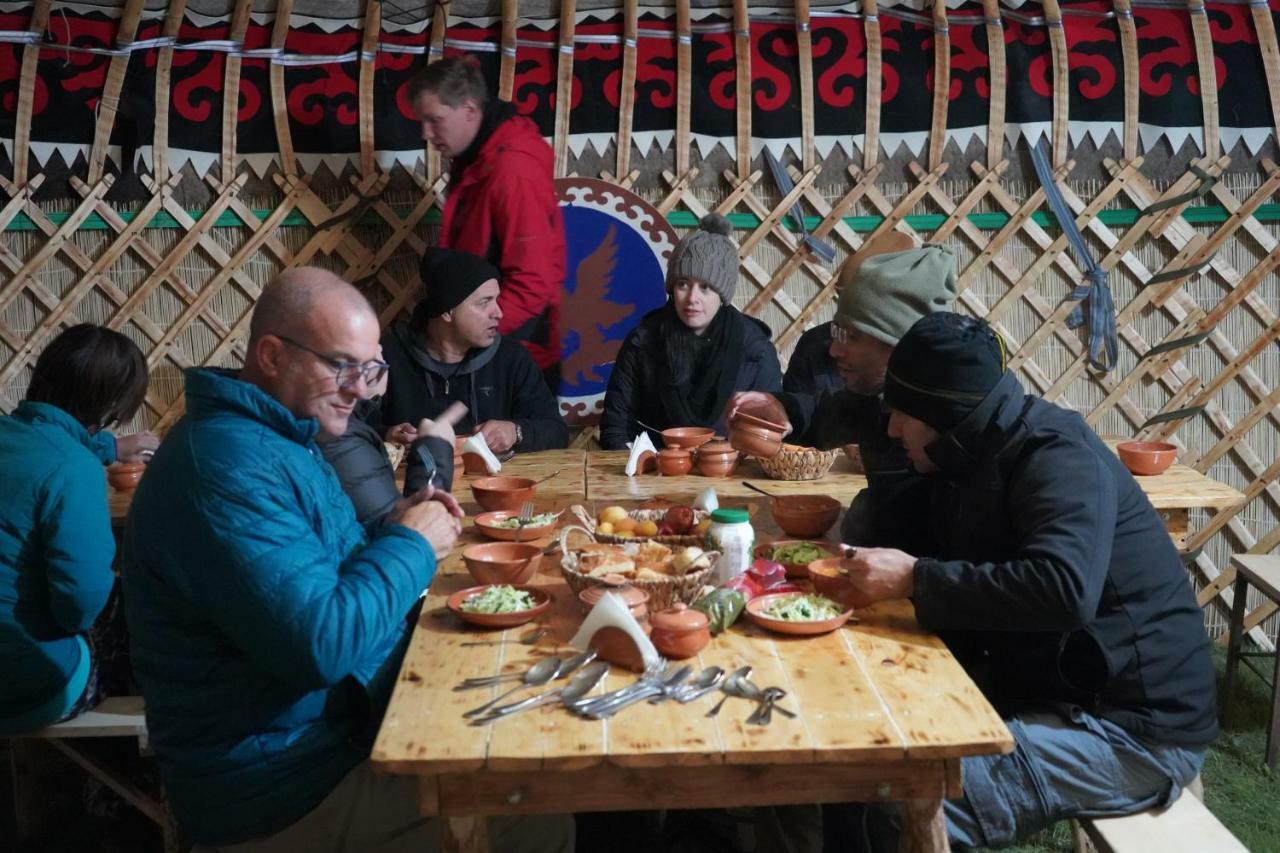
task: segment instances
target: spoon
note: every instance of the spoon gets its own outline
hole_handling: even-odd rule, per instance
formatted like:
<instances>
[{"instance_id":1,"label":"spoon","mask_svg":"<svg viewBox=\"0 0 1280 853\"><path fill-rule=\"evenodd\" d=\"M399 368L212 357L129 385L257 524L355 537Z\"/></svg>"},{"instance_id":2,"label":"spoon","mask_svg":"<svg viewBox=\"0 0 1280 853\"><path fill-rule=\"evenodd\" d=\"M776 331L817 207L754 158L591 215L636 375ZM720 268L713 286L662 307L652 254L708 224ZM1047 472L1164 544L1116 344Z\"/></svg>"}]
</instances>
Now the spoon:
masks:
<instances>
[{"instance_id":1,"label":"spoon","mask_svg":"<svg viewBox=\"0 0 1280 853\"><path fill-rule=\"evenodd\" d=\"M516 643L527 645L533 645L547 633L547 629L543 628L538 628L515 640L508 639L465 642L460 644L461 647L474 647L498 645Z\"/></svg>"},{"instance_id":2,"label":"spoon","mask_svg":"<svg viewBox=\"0 0 1280 853\"><path fill-rule=\"evenodd\" d=\"M749 677L752 671L752 667L748 665L740 668L729 675L720 686L725 695L705 716L710 717L715 717L730 696L738 695L737 686L739 682Z\"/></svg>"},{"instance_id":3,"label":"spoon","mask_svg":"<svg viewBox=\"0 0 1280 853\"><path fill-rule=\"evenodd\" d=\"M750 482L744 481L742 485L756 492L776 500L781 499L776 495Z\"/></svg>"},{"instance_id":4,"label":"spoon","mask_svg":"<svg viewBox=\"0 0 1280 853\"><path fill-rule=\"evenodd\" d=\"M521 683L478 707L465 712L463 716L468 718L478 716L511 694L528 686L535 686L544 684L555 678L565 662L557 657L550 657L536 663L524 674Z\"/></svg>"},{"instance_id":5,"label":"spoon","mask_svg":"<svg viewBox=\"0 0 1280 853\"><path fill-rule=\"evenodd\" d=\"M557 469L557 470L535 481L534 486L538 485L561 474L564 469Z\"/></svg>"},{"instance_id":6,"label":"spoon","mask_svg":"<svg viewBox=\"0 0 1280 853\"><path fill-rule=\"evenodd\" d=\"M796 714L786 709L772 704L775 699L785 696L785 692L779 688L774 687L763 690L744 676L735 686L739 696L757 702L759 706L757 713L762 711L766 702L783 715L794 719ZM766 695L775 690L770 699L766 699Z\"/></svg>"},{"instance_id":7,"label":"spoon","mask_svg":"<svg viewBox=\"0 0 1280 853\"><path fill-rule=\"evenodd\" d=\"M673 697L681 704L687 704L716 689L725 675L725 671L717 666L710 666L705 669Z\"/></svg>"},{"instance_id":8,"label":"spoon","mask_svg":"<svg viewBox=\"0 0 1280 853\"><path fill-rule=\"evenodd\" d=\"M594 660L597 654L596 649L590 649L574 656L563 662L556 658L552 658L542 662L529 670L522 684L516 686L487 703L464 713L464 717L477 717L500 700L524 687L544 684L549 681L565 677L582 666ZM540 665L555 661L556 665L549 677L540 672L536 674L540 680L530 680L535 674L534 670Z\"/></svg>"},{"instance_id":9,"label":"spoon","mask_svg":"<svg viewBox=\"0 0 1280 853\"><path fill-rule=\"evenodd\" d=\"M570 678L565 687L551 690L519 702L493 708L486 716L472 720L472 725L482 725L529 708L536 707L556 701L569 702L577 700L589 693L608 673L609 667L608 663L598 661L583 667Z\"/></svg>"},{"instance_id":10,"label":"spoon","mask_svg":"<svg viewBox=\"0 0 1280 853\"><path fill-rule=\"evenodd\" d=\"M655 696L664 698L691 674L693 668L689 666L683 666L672 671L661 681L647 686L632 693L624 698L602 708L595 708L587 712L589 716L599 719L611 717L619 711L633 704Z\"/></svg>"}]
</instances>

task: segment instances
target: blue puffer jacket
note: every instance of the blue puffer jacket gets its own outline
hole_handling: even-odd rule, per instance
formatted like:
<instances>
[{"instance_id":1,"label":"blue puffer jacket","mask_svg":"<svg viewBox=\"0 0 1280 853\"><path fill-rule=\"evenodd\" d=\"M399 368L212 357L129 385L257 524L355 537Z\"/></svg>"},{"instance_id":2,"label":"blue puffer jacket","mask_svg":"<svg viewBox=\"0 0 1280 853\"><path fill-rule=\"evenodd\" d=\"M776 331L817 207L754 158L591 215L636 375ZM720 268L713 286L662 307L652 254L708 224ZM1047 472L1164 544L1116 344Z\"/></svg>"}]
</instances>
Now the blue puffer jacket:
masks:
<instances>
[{"instance_id":1,"label":"blue puffer jacket","mask_svg":"<svg viewBox=\"0 0 1280 853\"><path fill-rule=\"evenodd\" d=\"M423 536L400 525L383 525L368 542L334 473L315 443L317 421L296 418L264 392L224 371L193 369L186 374L187 416L166 436L133 500L125 541L125 595L135 671L143 686L150 736L177 817L196 843L229 844L276 833L313 809L348 771L367 757L373 734L395 678L409 631L406 616L434 574L435 558Z\"/></svg>"},{"instance_id":2,"label":"blue puffer jacket","mask_svg":"<svg viewBox=\"0 0 1280 853\"><path fill-rule=\"evenodd\" d=\"M106 485L97 442L67 411L45 403L22 402L10 416L0 418L0 470L5 471L4 488L0 490L0 654L4 675L0 680L0 734L7 733L5 720L16 720L55 701L81 663L87 648L77 635L86 632L105 605L114 582L111 565L115 549L106 497ZM50 709L47 719L30 721L29 728L55 721L70 705Z\"/></svg>"}]
</instances>

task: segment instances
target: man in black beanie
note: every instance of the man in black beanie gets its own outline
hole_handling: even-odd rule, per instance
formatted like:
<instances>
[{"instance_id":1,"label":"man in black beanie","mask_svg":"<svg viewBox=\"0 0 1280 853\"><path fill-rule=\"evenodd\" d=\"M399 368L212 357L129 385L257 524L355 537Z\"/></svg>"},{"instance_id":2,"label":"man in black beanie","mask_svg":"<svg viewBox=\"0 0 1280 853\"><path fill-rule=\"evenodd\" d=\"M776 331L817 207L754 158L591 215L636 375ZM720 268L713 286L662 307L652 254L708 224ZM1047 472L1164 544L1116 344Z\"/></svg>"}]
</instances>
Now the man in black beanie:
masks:
<instances>
[{"instance_id":1,"label":"man in black beanie","mask_svg":"<svg viewBox=\"0 0 1280 853\"><path fill-rule=\"evenodd\" d=\"M1013 754L963 759L964 797L945 804L952 845L1000 848L1067 817L1131 812L1168 803L1199 773L1207 746L1217 735L1214 673L1199 609L1176 551L1159 518L1133 477L1079 415L1025 393L1009 367L1004 342L986 323L946 312L926 316L911 327L890 356L884 394L891 411L888 434L902 443L913 467L929 483L929 504L921 508L916 551L858 547L849 566L860 604L911 596L921 625L938 633L1006 720L1017 744ZM894 830L894 815L869 806L865 823L872 849L881 849Z\"/></svg>"},{"instance_id":2,"label":"man in black beanie","mask_svg":"<svg viewBox=\"0 0 1280 853\"><path fill-rule=\"evenodd\" d=\"M390 366L388 386L374 419L390 441L411 438L419 419L433 419L455 401L463 403L469 412L455 427L459 435L477 431L495 454L567 447L569 430L560 416L558 405L525 347L498 334L502 312L498 305L499 271L485 260L469 253L443 249L428 249L419 268L425 291L408 322L399 322L385 332L381 341L384 357Z\"/></svg>"}]
</instances>

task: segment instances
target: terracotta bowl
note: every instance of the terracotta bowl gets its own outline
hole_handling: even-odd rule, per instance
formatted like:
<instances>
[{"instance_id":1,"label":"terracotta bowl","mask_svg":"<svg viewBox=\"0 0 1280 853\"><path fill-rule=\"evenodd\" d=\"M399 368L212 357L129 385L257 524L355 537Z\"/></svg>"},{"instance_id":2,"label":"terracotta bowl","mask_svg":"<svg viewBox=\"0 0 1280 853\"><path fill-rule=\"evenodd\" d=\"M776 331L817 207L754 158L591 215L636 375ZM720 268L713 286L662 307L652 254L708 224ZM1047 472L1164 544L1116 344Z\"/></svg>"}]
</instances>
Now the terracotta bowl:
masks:
<instances>
[{"instance_id":1,"label":"terracotta bowl","mask_svg":"<svg viewBox=\"0 0 1280 853\"><path fill-rule=\"evenodd\" d=\"M711 428L695 427L678 427L664 430L661 432L665 445L669 448L691 449L696 448L712 439L715 433Z\"/></svg>"},{"instance_id":2,"label":"terracotta bowl","mask_svg":"<svg viewBox=\"0 0 1280 853\"><path fill-rule=\"evenodd\" d=\"M721 478L731 476L737 466L740 454L726 441L707 442L700 448L697 454L697 466L700 473L705 476Z\"/></svg>"},{"instance_id":3,"label":"terracotta bowl","mask_svg":"<svg viewBox=\"0 0 1280 853\"><path fill-rule=\"evenodd\" d=\"M505 511L481 513L475 517L475 527L486 537L497 541L510 542L518 541L527 542L540 538L552 532L558 524L558 519L548 524L538 526L527 525L522 529L499 526L500 523L508 519L518 517L519 512Z\"/></svg>"},{"instance_id":4,"label":"terracotta bowl","mask_svg":"<svg viewBox=\"0 0 1280 853\"><path fill-rule=\"evenodd\" d=\"M493 542L470 546L462 551L462 556L469 572L481 584L520 584L528 582L534 575L540 562L542 548L534 543Z\"/></svg>"},{"instance_id":5,"label":"terracotta bowl","mask_svg":"<svg viewBox=\"0 0 1280 853\"><path fill-rule=\"evenodd\" d=\"M473 613L461 609L461 604L464 600L483 593L488 585L482 585L461 590L449 596L446 602L447 607L465 622L481 627L490 628L508 628L518 626L533 620L550 608L552 597L544 588L533 586L521 586L517 588L530 593L534 602L534 608L510 613L489 614Z\"/></svg>"},{"instance_id":6,"label":"terracotta bowl","mask_svg":"<svg viewBox=\"0 0 1280 853\"><path fill-rule=\"evenodd\" d=\"M801 542L807 542L820 548L824 555L808 564L801 564L786 562L782 562L788 578L804 578L808 576L808 565L835 556L838 552L838 546L826 541L819 540L781 539L757 545L754 551L754 557L773 560L772 553L778 547Z\"/></svg>"},{"instance_id":7,"label":"terracotta bowl","mask_svg":"<svg viewBox=\"0 0 1280 853\"><path fill-rule=\"evenodd\" d=\"M763 458L771 458L781 450L785 426L740 412L732 421L729 437L730 444L737 450L750 455Z\"/></svg>"},{"instance_id":8,"label":"terracotta bowl","mask_svg":"<svg viewBox=\"0 0 1280 853\"><path fill-rule=\"evenodd\" d=\"M642 672L644 668L644 660L639 650L629 634L618 628L611 626L603 626L593 634L588 643L589 647L596 650L600 659L635 672Z\"/></svg>"},{"instance_id":9,"label":"terracotta bowl","mask_svg":"<svg viewBox=\"0 0 1280 853\"><path fill-rule=\"evenodd\" d=\"M781 499L775 498L770 501L770 508L773 519L788 536L799 539L814 539L823 537L835 522L840 513L841 503L835 498L824 495L794 495Z\"/></svg>"},{"instance_id":10,"label":"terracotta bowl","mask_svg":"<svg viewBox=\"0 0 1280 853\"><path fill-rule=\"evenodd\" d=\"M137 462L114 463L106 469L108 482L113 489L119 492L127 492L136 488L146 468L145 463Z\"/></svg>"},{"instance_id":11,"label":"terracotta bowl","mask_svg":"<svg viewBox=\"0 0 1280 853\"><path fill-rule=\"evenodd\" d=\"M470 484L475 501L483 508L490 511L519 511L524 502L533 500L535 491L535 483L534 479L506 476L479 478Z\"/></svg>"},{"instance_id":12,"label":"terracotta bowl","mask_svg":"<svg viewBox=\"0 0 1280 853\"><path fill-rule=\"evenodd\" d=\"M1174 444L1159 442L1133 441L1117 444L1117 452L1123 464L1135 475L1159 475L1170 467L1177 457L1177 448Z\"/></svg>"},{"instance_id":13,"label":"terracotta bowl","mask_svg":"<svg viewBox=\"0 0 1280 853\"><path fill-rule=\"evenodd\" d=\"M693 458L691 453L687 450L679 448L665 448L657 453L657 469L664 476L679 476L689 473L693 467Z\"/></svg>"},{"instance_id":14,"label":"terracotta bowl","mask_svg":"<svg viewBox=\"0 0 1280 853\"><path fill-rule=\"evenodd\" d=\"M777 633L806 636L828 633L844 625L852 615L852 609L846 609L840 614L829 619L806 622L792 622L773 618L766 615L765 610L778 599L789 597L795 593L784 593L758 596L747 603L745 610L749 618L762 627Z\"/></svg>"},{"instance_id":15,"label":"terracotta bowl","mask_svg":"<svg viewBox=\"0 0 1280 853\"><path fill-rule=\"evenodd\" d=\"M843 557L831 557L812 561L808 567L808 576L816 593L841 603L847 603L853 591L853 587L843 566Z\"/></svg>"}]
</instances>

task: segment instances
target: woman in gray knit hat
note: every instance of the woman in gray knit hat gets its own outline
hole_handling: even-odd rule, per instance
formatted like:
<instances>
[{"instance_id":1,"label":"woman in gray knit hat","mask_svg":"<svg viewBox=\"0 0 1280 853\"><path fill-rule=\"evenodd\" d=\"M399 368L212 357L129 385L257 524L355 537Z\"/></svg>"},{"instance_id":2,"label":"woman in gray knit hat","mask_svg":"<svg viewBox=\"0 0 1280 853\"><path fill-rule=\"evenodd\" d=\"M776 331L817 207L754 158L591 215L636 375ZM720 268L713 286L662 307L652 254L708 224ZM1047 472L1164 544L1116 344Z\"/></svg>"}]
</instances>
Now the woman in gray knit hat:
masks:
<instances>
[{"instance_id":1,"label":"woman in gray knit hat","mask_svg":"<svg viewBox=\"0 0 1280 853\"><path fill-rule=\"evenodd\" d=\"M659 429L681 426L708 426L722 433L726 427L721 417L726 401L734 391L757 390L772 392L781 388L781 369L768 326L732 307L738 276L738 247L731 237L732 226L722 215L710 214L675 248L668 263L666 285L669 301L645 316L623 341L611 374L600 425L602 447L622 450L640 431L639 421Z\"/></svg>"}]
</instances>

